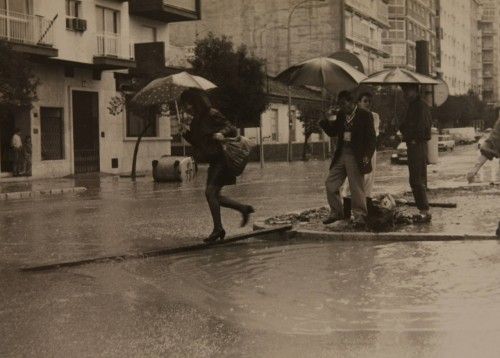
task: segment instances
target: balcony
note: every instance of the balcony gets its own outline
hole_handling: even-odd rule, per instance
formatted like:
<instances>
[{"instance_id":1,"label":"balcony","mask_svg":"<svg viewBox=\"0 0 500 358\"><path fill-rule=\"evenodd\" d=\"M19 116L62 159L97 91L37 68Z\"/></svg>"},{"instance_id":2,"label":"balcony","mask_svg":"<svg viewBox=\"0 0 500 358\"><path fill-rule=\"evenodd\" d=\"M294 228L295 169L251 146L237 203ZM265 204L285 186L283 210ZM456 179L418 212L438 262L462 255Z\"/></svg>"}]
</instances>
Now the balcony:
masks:
<instances>
[{"instance_id":1,"label":"balcony","mask_svg":"<svg viewBox=\"0 0 500 358\"><path fill-rule=\"evenodd\" d=\"M94 57L93 61L96 66L102 70L113 69L118 69L135 68L135 61L131 58L130 49L126 47L126 55L123 55L121 45L122 40L119 34L108 32L105 32L96 34L97 46L96 54Z\"/></svg>"},{"instance_id":2,"label":"balcony","mask_svg":"<svg viewBox=\"0 0 500 358\"><path fill-rule=\"evenodd\" d=\"M59 51L53 47L53 30L51 22L43 17L0 9L0 39L10 42L15 51L23 52L28 54L49 57L56 57Z\"/></svg>"},{"instance_id":3,"label":"balcony","mask_svg":"<svg viewBox=\"0 0 500 358\"><path fill-rule=\"evenodd\" d=\"M201 11L200 0L129 0L129 10L131 15L134 15L148 18L168 23L173 22L188 21L199 20L201 17Z\"/></svg>"},{"instance_id":4,"label":"balcony","mask_svg":"<svg viewBox=\"0 0 500 358\"><path fill-rule=\"evenodd\" d=\"M362 17L372 21L376 22L383 27L389 28L388 5L378 1L369 3L364 0L346 0L345 5L352 11Z\"/></svg>"}]
</instances>

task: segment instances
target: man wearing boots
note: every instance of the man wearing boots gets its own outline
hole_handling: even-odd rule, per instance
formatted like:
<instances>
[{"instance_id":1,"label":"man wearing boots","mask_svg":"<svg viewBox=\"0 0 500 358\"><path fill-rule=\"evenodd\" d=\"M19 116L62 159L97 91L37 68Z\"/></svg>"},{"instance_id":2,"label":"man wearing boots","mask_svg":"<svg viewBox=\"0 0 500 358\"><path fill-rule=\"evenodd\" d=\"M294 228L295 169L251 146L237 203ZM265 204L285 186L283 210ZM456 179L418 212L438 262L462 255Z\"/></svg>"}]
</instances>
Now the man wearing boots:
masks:
<instances>
[{"instance_id":1,"label":"man wearing boots","mask_svg":"<svg viewBox=\"0 0 500 358\"><path fill-rule=\"evenodd\" d=\"M318 123L328 136L338 136L337 147L331 164L329 174L325 183L328 201L331 210L330 215L323 223L329 224L344 218L343 211L343 205L340 194L340 189L347 177L349 181L352 197L352 209L355 226L363 226L367 213L367 207L364 189L364 175L372 171L371 160L376 144L376 137L371 113L354 104L351 93L347 91L341 91L338 96L339 113L334 121L324 119Z\"/></svg>"}]
</instances>

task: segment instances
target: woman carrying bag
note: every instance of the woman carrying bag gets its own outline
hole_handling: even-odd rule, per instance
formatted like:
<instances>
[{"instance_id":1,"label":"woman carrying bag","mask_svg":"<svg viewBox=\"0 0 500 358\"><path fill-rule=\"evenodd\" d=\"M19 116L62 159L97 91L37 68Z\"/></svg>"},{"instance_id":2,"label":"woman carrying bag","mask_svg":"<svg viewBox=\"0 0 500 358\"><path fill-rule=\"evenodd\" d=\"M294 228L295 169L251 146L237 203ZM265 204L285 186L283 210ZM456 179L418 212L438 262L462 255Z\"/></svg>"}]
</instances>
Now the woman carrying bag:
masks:
<instances>
[{"instance_id":1,"label":"woman carrying bag","mask_svg":"<svg viewBox=\"0 0 500 358\"><path fill-rule=\"evenodd\" d=\"M226 207L240 212L242 216L241 227L246 225L250 215L255 210L252 206L243 204L224 196L220 193L223 186L236 184L236 175L228 167L222 144L229 138L237 137L237 130L220 112L213 108L207 97L202 91L194 89L188 89L181 94L180 103L184 111L193 117L189 127L180 124L184 131L183 136L193 147L193 155L196 161L209 163L205 194L210 210L214 227L213 232L203 241L212 242L225 237L225 231L222 225L220 207Z\"/></svg>"}]
</instances>

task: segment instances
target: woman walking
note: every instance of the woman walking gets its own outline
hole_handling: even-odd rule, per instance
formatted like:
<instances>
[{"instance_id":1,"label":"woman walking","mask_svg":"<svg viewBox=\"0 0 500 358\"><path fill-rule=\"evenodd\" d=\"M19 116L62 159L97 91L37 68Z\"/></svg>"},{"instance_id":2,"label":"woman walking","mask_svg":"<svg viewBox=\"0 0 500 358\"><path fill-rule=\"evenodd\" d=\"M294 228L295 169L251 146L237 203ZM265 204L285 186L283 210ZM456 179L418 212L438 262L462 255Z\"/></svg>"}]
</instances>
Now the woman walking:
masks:
<instances>
[{"instance_id":1,"label":"woman walking","mask_svg":"<svg viewBox=\"0 0 500 358\"><path fill-rule=\"evenodd\" d=\"M240 212L242 216L241 227L247 224L250 214L254 212L254 208L221 195L221 188L226 185L234 185L237 177L231 173L226 164L222 144L226 138L237 137L237 130L220 112L213 108L206 95L201 91L193 89L188 89L181 94L180 103L185 112L193 117L189 128L183 124L183 137L193 146L193 155L196 161L208 162L209 164L205 193L213 221L213 232L203 241L212 242L225 237L225 231L222 225L220 207L226 207Z\"/></svg>"}]
</instances>

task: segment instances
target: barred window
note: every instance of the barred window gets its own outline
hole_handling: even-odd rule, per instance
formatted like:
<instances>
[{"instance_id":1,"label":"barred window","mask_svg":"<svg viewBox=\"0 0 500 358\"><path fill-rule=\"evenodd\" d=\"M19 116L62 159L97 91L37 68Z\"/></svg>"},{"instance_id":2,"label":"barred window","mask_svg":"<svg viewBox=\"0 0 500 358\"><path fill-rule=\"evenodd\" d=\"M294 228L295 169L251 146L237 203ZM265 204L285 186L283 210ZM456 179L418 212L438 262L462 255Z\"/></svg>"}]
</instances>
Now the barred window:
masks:
<instances>
[{"instance_id":1,"label":"barred window","mask_svg":"<svg viewBox=\"0 0 500 358\"><path fill-rule=\"evenodd\" d=\"M63 114L63 108L43 107L41 109L41 160L57 160L64 159L64 149Z\"/></svg>"},{"instance_id":2,"label":"barred window","mask_svg":"<svg viewBox=\"0 0 500 358\"><path fill-rule=\"evenodd\" d=\"M144 137L157 137L157 133L158 115L152 110L150 111L145 111L144 115L140 116L130 111L127 111L127 123L126 127L127 137L138 137L144 129L148 124L150 120L153 121L152 125L145 131Z\"/></svg>"}]
</instances>

